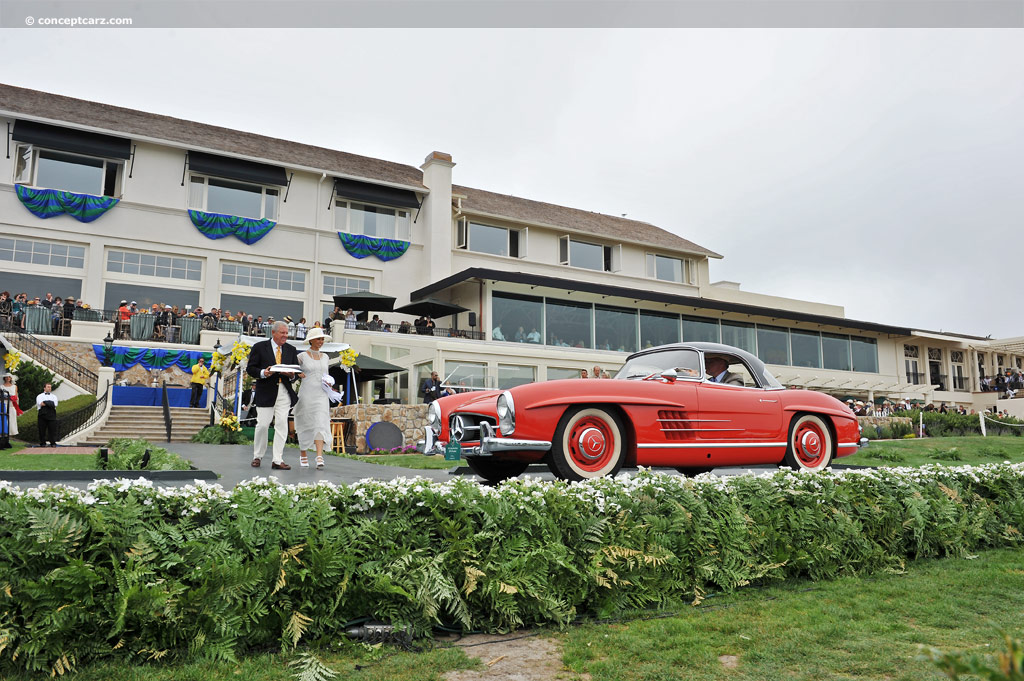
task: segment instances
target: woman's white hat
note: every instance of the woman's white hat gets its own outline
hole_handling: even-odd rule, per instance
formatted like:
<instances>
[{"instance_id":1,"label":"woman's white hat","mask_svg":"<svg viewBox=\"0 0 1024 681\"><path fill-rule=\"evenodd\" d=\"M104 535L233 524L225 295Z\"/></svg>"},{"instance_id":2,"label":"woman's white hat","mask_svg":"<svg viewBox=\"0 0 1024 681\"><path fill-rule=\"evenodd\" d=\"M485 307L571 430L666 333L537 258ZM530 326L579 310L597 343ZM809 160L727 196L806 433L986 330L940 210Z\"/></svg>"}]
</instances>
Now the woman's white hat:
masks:
<instances>
[{"instance_id":1,"label":"woman's white hat","mask_svg":"<svg viewBox=\"0 0 1024 681\"><path fill-rule=\"evenodd\" d=\"M319 327L313 327L307 334L305 340L309 342L315 339L321 338L325 340L325 342L331 342L331 337L323 331L323 329Z\"/></svg>"}]
</instances>

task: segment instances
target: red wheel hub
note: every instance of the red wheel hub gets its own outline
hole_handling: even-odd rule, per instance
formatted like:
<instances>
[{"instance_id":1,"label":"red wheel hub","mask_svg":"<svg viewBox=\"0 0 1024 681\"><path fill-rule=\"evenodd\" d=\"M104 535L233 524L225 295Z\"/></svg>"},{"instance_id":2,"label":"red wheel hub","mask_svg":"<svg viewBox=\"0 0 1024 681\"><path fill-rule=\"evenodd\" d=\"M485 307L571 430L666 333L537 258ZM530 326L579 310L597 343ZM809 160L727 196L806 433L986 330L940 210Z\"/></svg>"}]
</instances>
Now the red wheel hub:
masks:
<instances>
[{"instance_id":1,"label":"red wheel hub","mask_svg":"<svg viewBox=\"0 0 1024 681\"><path fill-rule=\"evenodd\" d=\"M810 423L806 423L801 425L795 434L795 450L800 461L809 467L814 467L819 463L824 453L824 437L817 425Z\"/></svg>"},{"instance_id":2,"label":"red wheel hub","mask_svg":"<svg viewBox=\"0 0 1024 681\"><path fill-rule=\"evenodd\" d=\"M598 470L605 466L614 449L614 435L607 423L597 418L588 417L582 419L575 424L568 435L568 443L571 457L576 465L586 470Z\"/></svg>"}]
</instances>

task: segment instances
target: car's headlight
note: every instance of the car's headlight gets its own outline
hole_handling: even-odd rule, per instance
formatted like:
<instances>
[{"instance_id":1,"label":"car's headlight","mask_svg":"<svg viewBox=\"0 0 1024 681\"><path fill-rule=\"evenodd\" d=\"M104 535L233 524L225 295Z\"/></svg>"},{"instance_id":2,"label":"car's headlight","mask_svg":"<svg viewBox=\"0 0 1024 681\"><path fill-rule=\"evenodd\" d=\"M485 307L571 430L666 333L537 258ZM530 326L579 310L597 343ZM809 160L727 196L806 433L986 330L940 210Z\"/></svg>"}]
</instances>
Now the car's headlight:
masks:
<instances>
[{"instance_id":1,"label":"car's headlight","mask_svg":"<svg viewBox=\"0 0 1024 681\"><path fill-rule=\"evenodd\" d=\"M440 433L442 425L441 410L437 401L429 403L427 415L428 426L436 433Z\"/></svg>"},{"instance_id":2,"label":"car's headlight","mask_svg":"<svg viewBox=\"0 0 1024 681\"><path fill-rule=\"evenodd\" d=\"M511 435L515 429L515 410L513 398L510 392L505 391L497 398L497 406L498 426L503 436Z\"/></svg>"}]
</instances>

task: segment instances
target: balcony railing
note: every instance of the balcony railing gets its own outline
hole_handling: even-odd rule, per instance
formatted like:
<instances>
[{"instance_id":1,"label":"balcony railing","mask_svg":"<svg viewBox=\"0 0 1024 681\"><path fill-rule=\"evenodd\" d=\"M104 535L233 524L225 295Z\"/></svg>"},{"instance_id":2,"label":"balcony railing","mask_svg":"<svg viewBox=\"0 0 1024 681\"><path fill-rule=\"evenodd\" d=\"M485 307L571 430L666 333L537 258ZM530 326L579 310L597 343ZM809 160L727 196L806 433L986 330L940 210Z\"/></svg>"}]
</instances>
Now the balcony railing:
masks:
<instances>
[{"instance_id":1,"label":"balcony railing","mask_svg":"<svg viewBox=\"0 0 1024 681\"><path fill-rule=\"evenodd\" d=\"M926 384L926 379L925 374L918 372L907 372L906 375L907 383L912 384L918 385L922 385Z\"/></svg>"},{"instance_id":2,"label":"balcony railing","mask_svg":"<svg viewBox=\"0 0 1024 681\"><path fill-rule=\"evenodd\" d=\"M932 374L929 380L929 384L936 387L941 391L945 391L949 385L947 375L943 374Z\"/></svg>"},{"instance_id":3,"label":"balcony railing","mask_svg":"<svg viewBox=\"0 0 1024 681\"><path fill-rule=\"evenodd\" d=\"M954 375L952 378L952 386L954 391L969 391L969 381L968 377L960 375Z\"/></svg>"}]
</instances>

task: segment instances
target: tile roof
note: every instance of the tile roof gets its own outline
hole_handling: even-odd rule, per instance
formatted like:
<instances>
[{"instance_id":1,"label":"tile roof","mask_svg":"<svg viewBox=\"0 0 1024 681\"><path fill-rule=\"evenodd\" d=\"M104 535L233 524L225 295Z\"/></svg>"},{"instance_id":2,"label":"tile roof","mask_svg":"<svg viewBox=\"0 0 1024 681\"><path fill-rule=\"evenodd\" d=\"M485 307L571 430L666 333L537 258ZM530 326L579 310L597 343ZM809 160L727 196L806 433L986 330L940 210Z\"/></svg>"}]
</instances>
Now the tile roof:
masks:
<instances>
[{"instance_id":1,"label":"tile roof","mask_svg":"<svg viewBox=\"0 0 1024 681\"><path fill-rule=\"evenodd\" d=\"M274 162L284 165L299 165L342 175L422 189L422 171L416 167L246 132L95 102L18 87L0 84L0 110L99 129L121 136L134 135Z\"/></svg>"},{"instance_id":2,"label":"tile roof","mask_svg":"<svg viewBox=\"0 0 1024 681\"><path fill-rule=\"evenodd\" d=\"M467 196L462 201L462 210L467 213L480 213L503 217L512 220L547 225L593 235L602 238L640 243L671 250L703 255L713 258L721 258L721 255L649 223L618 217L466 187L453 185L453 193Z\"/></svg>"},{"instance_id":3,"label":"tile roof","mask_svg":"<svg viewBox=\"0 0 1024 681\"><path fill-rule=\"evenodd\" d=\"M324 170L329 173L415 188L423 188L421 170L416 167L202 123L8 85L0 83L0 111L96 129L120 136L138 136L278 163L287 166L301 166ZM716 258L720 255L672 233L648 223L460 186L453 186L453 192L464 195L463 206L464 211L499 216L510 220L545 225L613 240L621 240Z\"/></svg>"}]
</instances>

